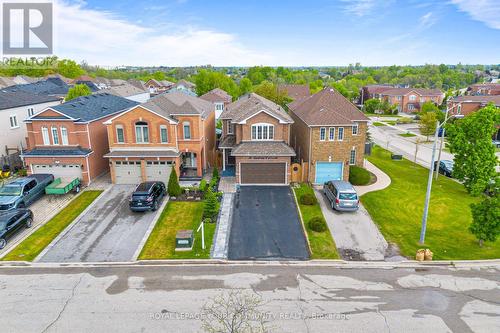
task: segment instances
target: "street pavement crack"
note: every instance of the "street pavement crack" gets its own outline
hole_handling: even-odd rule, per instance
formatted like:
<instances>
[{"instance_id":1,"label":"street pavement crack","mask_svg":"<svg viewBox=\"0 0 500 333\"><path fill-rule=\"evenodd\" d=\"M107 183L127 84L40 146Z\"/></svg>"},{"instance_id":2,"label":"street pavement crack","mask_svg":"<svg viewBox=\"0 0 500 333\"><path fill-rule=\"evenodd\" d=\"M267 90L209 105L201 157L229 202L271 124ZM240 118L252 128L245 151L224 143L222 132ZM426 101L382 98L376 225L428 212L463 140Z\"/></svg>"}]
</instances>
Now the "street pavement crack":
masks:
<instances>
[{"instance_id":1,"label":"street pavement crack","mask_svg":"<svg viewBox=\"0 0 500 333\"><path fill-rule=\"evenodd\" d=\"M384 319L384 321L389 333L391 332L391 330L386 317L382 312L379 312L381 311L377 309L377 313L383 317Z\"/></svg>"},{"instance_id":2,"label":"street pavement crack","mask_svg":"<svg viewBox=\"0 0 500 333\"><path fill-rule=\"evenodd\" d=\"M304 309L301 304L302 300L302 291L300 281L301 275L299 274L297 274L298 286L298 292L299 292L298 296L298 300L297 305L299 308L302 314L302 319L306 328L306 332L310 333L309 325L308 327L307 318Z\"/></svg>"}]
</instances>

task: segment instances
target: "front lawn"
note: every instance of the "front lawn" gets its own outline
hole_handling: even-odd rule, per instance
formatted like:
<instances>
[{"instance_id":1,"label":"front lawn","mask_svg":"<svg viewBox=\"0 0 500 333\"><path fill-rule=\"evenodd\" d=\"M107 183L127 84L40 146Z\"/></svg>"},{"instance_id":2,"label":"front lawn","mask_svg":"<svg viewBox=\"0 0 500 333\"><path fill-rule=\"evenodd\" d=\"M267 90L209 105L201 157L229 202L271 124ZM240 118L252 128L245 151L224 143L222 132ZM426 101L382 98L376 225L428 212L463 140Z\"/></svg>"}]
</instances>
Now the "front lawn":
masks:
<instances>
[{"instance_id":1,"label":"front lawn","mask_svg":"<svg viewBox=\"0 0 500 333\"><path fill-rule=\"evenodd\" d=\"M399 136L404 137L415 137L416 135L417 134L409 133L410 132L406 133L399 134Z\"/></svg>"},{"instance_id":2,"label":"front lawn","mask_svg":"<svg viewBox=\"0 0 500 333\"><path fill-rule=\"evenodd\" d=\"M424 247L418 243L419 239L425 195L429 170L405 159L401 161L391 161L391 153L379 147L374 147L371 156L366 158L390 176L392 182L388 188L380 191L368 193L361 197L362 202L388 241L396 243L399 247L403 255L414 258L417 249L427 247L434 251L434 259L487 259L500 258L500 239L493 243L487 241L481 249L476 239L468 230L472 217L469 205L480 200L467 194L463 186L457 182L440 175L439 179L433 183L426 237L426 243Z\"/></svg>"},{"instance_id":3,"label":"front lawn","mask_svg":"<svg viewBox=\"0 0 500 333\"><path fill-rule=\"evenodd\" d=\"M4 257L2 260L7 261L32 261L72 222L104 191L97 190L90 190L83 192L73 200L55 216L29 236Z\"/></svg>"},{"instance_id":4,"label":"front lawn","mask_svg":"<svg viewBox=\"0 0 500 333\"><path fill-rule=\"evenodd\" d=\"M387 126L387 124L380 122L373 122L372 125L377 127L382 126Z\"/></svg>"},{"instance_id":5,"label":"front lawn","mask_svg":"<svg viewBox=\"0 0 500 333\"><path fill-rule=\"evenodd\" d=\"M307 222L312 218L317 216L323 218L324 218L318 202L314 205L306 205L300 204L300 197L304 194L308 193L315 197L313 189L308 184L301 184L300 187L294 189L295 194L299 202L299 206L305 226L312 252L311 259L339 259L336 246L328 228L325 232L316 232L310 229Z\"/></svg>"},{"instance_id":6,"label":"front lawn","mask_svg":"<svg viewBox=\"0 0 500 333\"><path fill-rule=\"evenodd\" d=\"M204 225L205 231L205 250L202 249L201 231L197 233L196 231L201 221L203 213L203 202L193 202L169 201L166 206L140 254L138 258L142 260L165 259L205 259L210 258L210 251L216 226L216 223L207 223ZM175 239L177 231L191 229L194 231L195 239L192 251L179 252L175 252Z\"/></svg>"}]
</instances>

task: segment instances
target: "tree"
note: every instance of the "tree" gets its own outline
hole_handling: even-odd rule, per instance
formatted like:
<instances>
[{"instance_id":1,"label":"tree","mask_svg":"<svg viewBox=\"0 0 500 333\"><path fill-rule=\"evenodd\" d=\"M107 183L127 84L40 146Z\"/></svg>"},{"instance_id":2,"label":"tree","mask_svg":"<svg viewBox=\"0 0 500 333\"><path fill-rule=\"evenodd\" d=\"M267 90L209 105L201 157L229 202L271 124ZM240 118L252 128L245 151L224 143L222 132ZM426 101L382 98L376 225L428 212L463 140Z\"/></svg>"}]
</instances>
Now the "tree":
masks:
<instances>
[{"instance_id":1,"label":"tree","mask_svg":"<svg viewBox=\"0 0 500 333\"><path fill-rule=\"evenodd\" d=\"M179 196L182 192L182 190L179 184L177 176L175 169L172 169L169 180L168 185L168 194L173 197L175 197Z\"/></svg>"},{"instance_id":2,"label":"tree","mask_svg":"<svg viewBox=\"0 0 500 333\"><path fill-rule=\"evenodd\" d=\"M420 117L419 124L419 129L421 134L426 136L427 137L427 141L429 141L429 136L435 133L436 127L437 118L436 117L436 113L432 112L427 112L429 113L425 113Z\"/></svg>"},{"instance_id":3,"label":"tree","mask_svg":"<svg viewBox=\"0 0 500 333\"><path fill-rule=\"evenodd\" d=\"M244 95L252 91L252 82L250 79L246 78L242 78L240 81L239 86L239 96Z\"/></svg>"},{"instance_id":4,"label":"tree","mask_svg":"<svg viewBox=\"0 0 500 333\"><path fill-rule=\"evenodd\" d=\"M370 99L366 100L363 106L363 111L367 113L375 113L381 109L381 105L380 100L376 99Z\"/></svg>"},{"instance_id":5,"label":"tree","mask_svg":"<svg viewBox=\"0 0 500 333\"><path fill-rule=\"evenodd\" d=\"M211 218L215 217L218 213L218 202L216 197L214 193L213 192L211 187L209 187L205 195L204 205L203 216L206 217Z\"/></svg>"},{"instance_id":6,"label":"tree","mask_svg":"<svg viewBox=\"0 0 500 333\"><path fill-rule=\"evenodd\" d=\"M448 140L450 149L454 156L454 168L453 173L456 178L462 181L465 187L469 193L476 196L484 192L488 186L497 176L495 168L498 162L495 153L495 149L492 144L491 139L496 130L496 124L500 124L500 109L491 104L484 108L467 116L462 119L457 119L451 124L447 126Z\"/></svg>"},{"instance_id":7,"label":"tree","mask_svg":"<svg viewBox=\"0 0 500 333\"><path fill-rule=\"evenodd\" d=\"M291 102L292 100L284 89L278 89L278 86L268 81L263 81L262 83L255 87L254 92L259 95L266 98L283 107L287 104Z\"/></svg>"},{"instance_id":8,"label":"tree","mask_svg":"<svg viewBox=\"0 0 500 333\"><path fill-rule=\"evenodd\" d=\"M471 208L473 219L473 221L469 227L469 231L476 236L479 242L479 245L482 246L484 241L489 241L494 242L500 234L500 196L498 194L492 197L488 197L479 203L475 204L471 204Z\"/></svg>"},{"instance_id":9,"label":"tree","mask_svg":"<svg viewBox=\"0 0 500 333\"><path fill-rule=\"evenodd\" d=\"M429 101L425 102L424 102L421 107L421 111L422 115L424 113L431 112L435 112L439 111L439 109L433 102Z\"/></svg>"},{"instance_id":10,"label":"tree","mask_svg":"<svg viewBox=\"0 0 500 333\"><path fill-rule=\"evenodd\" d=\"M85 96L93 94L92 93L90 89L87 85L83 84L76 84L75 86L69 89L67 95L65 99L66 102L82 96Z\"/></svg>"},{"instance_id":11,"label":"tree","mask_svg":"<svg viewBox=\"0 0 500 333\"><path fill-rule=\"evenodd\" d=\"M196 93L200 96L216 88L219 88L225 91L229 94L234 98L239 97L240 89L232 79L223 73L201 69L195 78L196 88Z\"/></svg>"},{"instance_id":12,"label":"tree","mask_svg":"<svg viewBox=\"0 0 500 333\"><path fill-rule=\"evenodd\" d=\"M65 60L61 60L58 62L57 69L58 73L65 77L70 78L76 78L84 74L85 72L75 61L71 60L63 59Z\"/></svg>"}]
</instances>

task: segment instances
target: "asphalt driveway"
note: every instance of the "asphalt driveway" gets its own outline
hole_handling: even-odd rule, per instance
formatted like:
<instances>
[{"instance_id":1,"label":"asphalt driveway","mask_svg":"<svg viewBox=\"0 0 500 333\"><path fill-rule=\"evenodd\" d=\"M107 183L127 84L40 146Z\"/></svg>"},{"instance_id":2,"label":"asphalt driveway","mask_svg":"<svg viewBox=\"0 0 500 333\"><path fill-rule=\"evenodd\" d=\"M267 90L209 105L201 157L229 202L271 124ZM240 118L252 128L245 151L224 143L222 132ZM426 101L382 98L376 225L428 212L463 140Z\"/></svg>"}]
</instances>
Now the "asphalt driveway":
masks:
<instances>
[{"instance_id":1,"label":"asphalt driveway","mask_svg":"<svg viewBox=\"0 0 500 333\"><path fill-rule=\"evenodd\" d=\"M132 260L136 251L148 229L153 222L157 212L135 213L131 212L128 207L128 198L136 187L132 185L114 185L110 190L106 192L92 208L75 223L66 229L61 236L52 243L38 261L43 262L95 262L128 261Z\"/></svg>"},{"instance_id":2,"label":"asphalt driveway","mask_svg":"<svg viewBox=\"0 0 500 333\"><path fill-rule=\"evenodd\" d=\"M281 259L288 259L307 260L309 256L305 237L303 233L294 198L290 188L286 186L242 186L234 201L234 206L229 243L228 258L233 260L256 259L276 260Z\"/></svg>"}]
</instances>

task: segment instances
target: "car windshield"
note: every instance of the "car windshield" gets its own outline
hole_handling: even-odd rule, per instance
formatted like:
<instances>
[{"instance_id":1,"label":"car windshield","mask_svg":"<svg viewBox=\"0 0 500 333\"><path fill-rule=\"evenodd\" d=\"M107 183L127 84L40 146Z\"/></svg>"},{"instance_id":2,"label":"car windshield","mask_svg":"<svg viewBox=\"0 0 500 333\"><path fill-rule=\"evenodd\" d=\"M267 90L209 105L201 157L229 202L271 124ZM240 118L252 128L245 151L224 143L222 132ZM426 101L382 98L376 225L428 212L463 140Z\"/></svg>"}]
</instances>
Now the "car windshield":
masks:
<instances>
[{"instance_id":1,"label":"car windshield","mask_svg":"<svg viewBox=\"0 0 500 333\"><path fill-rule=\"evenodd\" d=\"M340 193L339 195L339 199L342 200L357 200L357 194L355 193Z\"/></svg>"},{"instance_id":2,"label":"car windshield","mask_svg":"<svg viewBox=\"0 0 500 333\"><path fill-rule=\"evenodd\" d=\"M6 186L1 188L0 189L0 196L19 196L21 193L21 187L19 186Z\"/></svg>"},{"instance_id":3,"label":"car windshield","mask_svg":"<svg viewBox=\"0 0 500 333\"><path fill-rule=\"evenodd\" d=\"M454 165L454 162L452 161L443 161L443 164L448 168L452 169Z\"/></svg>"}]
</instances>

